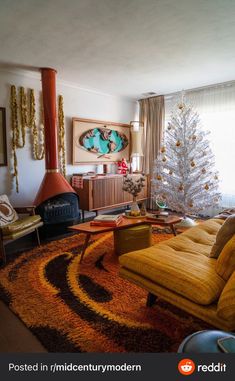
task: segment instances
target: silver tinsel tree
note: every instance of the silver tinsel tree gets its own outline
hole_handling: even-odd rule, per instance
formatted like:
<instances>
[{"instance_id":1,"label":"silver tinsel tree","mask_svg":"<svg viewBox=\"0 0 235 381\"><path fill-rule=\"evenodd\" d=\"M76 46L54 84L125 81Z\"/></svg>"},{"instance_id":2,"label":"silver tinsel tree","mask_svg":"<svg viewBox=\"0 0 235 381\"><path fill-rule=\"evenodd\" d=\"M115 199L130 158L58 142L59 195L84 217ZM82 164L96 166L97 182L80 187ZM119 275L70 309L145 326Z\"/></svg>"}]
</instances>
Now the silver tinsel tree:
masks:
<instances>
[{"instance_id":1,"label":"silver tinsel tree","mask_svg":"<svg viewBox=\"0 0 235 381\"><path fill-rule=\"evenodd\" d=\"M171 116L171 119L165 132L164 141L163 145L160 150L160 153L155 161L152 182L152 188L154 196L157 200L164 201L169 208L175 211L183 213L184 216L194 214L208 207L218 203L220 196L218 189L218 174L214 169L214 156L211 151L209 142L207 138L208 132L201 131L199 116L188 103L187 105L183 99L175 106Z\"/></svg>"}]
</instances>

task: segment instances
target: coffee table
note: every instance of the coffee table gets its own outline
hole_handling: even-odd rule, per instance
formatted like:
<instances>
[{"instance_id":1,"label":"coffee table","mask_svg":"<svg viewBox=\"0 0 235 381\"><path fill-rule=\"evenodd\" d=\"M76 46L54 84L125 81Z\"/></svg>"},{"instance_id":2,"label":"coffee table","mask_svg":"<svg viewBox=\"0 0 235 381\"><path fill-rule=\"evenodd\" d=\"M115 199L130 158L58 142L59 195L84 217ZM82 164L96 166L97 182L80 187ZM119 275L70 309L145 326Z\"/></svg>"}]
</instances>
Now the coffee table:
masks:
<instances>
[{"instance_id":1,"label":"coffee table","mask_svg":"<svg viewBox=\"0 0 235 381\"><path fill-rule=\"evenodd\" d=\"M82 223L77 225L70 226L69 229L78 233L83 233L86 235L82 250L80 260L80 264L82 261L85 253L90 239L92 235L96 235L102 233L118 230L125 229L136 226L149 224L150 225L155 225L166 226L170 227L174 235L176 235L176 231L174 225L183 219L180 217L172 215L168 217L163 221L158 221L154 219L139 217L141 218L127 218L123 217L123 221L119 225L114 227L98 226L91 226L89 222Z\"/></svg>"}]
</instances>

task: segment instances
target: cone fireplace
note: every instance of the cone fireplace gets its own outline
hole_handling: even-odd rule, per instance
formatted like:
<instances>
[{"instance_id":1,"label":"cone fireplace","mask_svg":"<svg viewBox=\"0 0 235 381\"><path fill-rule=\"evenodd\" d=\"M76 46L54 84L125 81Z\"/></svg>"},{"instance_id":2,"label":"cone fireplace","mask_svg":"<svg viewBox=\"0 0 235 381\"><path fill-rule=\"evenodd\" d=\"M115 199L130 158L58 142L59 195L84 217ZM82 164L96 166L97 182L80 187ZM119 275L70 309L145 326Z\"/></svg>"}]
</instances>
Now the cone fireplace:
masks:
<instances>
[{"instance_id":1,"label":"cone fireplace","mask_svg":"<svg viewBox=\"0 0 235 381\"><path fill-rule=\"evenodd\" d=\"M79 219L79 210L78 197L75 191L63 176L59 173L58 156L58 137L56 111L56 70L49 68L41 68L42 92L43 96L44 118L45 140L45 164L46 172L34 202L38 214L40 214L45 224L70 223Z\"/></svg>"}]
</instances>

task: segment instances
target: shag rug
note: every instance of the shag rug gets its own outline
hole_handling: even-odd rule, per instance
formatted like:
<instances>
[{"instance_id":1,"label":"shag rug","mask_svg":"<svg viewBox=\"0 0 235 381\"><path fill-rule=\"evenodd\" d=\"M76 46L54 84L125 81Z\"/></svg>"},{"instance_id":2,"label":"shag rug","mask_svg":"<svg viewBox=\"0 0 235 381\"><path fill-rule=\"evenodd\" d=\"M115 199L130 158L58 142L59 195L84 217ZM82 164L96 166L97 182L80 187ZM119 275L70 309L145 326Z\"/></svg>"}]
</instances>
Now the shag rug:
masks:
<instances>
[{"instance_id":1,"label":"shag rug","mask_svg":"<svg viewBox=\"0 0 235 381\"><path fill-rule=\"evenodd\" d=\"M79 263L81 247L84 240L84 234L70 236L61 240L51 242L19 255L0 271L0 296L14 313L19 317L49 352L176 352L179 345L186 336L198 330L207 329L208 325L186 313L160 300L151 308L146 307L146 291L118 277L118 258L114 255L112 233L94 237L88 248L82 264ZM153 234L154 243L170 238L172 234Z\"/></svg>"}]
</instances>

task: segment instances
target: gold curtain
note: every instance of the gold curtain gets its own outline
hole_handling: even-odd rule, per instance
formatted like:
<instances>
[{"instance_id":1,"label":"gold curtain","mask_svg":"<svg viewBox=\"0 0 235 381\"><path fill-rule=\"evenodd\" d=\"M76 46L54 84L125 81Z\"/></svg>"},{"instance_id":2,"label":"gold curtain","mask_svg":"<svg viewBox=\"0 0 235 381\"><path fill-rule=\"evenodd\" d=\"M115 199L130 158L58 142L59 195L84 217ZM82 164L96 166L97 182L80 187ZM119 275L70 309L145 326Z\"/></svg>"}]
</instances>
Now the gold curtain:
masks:
<instances>
[{"instance_id":1,"label":"gold curtain","mask_svg":"<svg viewBox=\"0 0 235 381\"><path fill-rule=\"evenodd\" d=\"M163 136L164 125L165 121L165 113L164 96L157 96L153 97L139 100L140 111L139 120L144 123L144 136L145 144L143 162L143 171L145 174L149 174L151 180L154 162L159 152ZM153 207L152 202L150 196L150 202L148 206L151 208Z\"/></svg>"}]
</instances>

